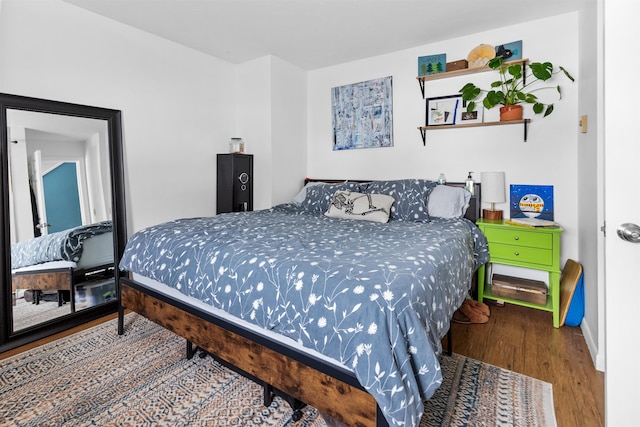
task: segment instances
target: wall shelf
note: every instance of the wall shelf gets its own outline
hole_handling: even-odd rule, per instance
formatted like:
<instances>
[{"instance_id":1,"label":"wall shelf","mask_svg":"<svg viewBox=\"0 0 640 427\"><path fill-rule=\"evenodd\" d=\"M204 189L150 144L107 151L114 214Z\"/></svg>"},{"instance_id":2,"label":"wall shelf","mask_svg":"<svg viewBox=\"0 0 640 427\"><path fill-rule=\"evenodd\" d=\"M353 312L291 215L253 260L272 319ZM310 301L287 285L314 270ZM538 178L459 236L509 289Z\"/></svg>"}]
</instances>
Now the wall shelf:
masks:
<instances>
[{"instance_id":1,"label":"wall shelf","mask_svg":"<svg viewBox=\"0 0 640 427\"><path fill-rule=\"evenodd\" d=\"M524 142L528 141L527 140L527 129L529 122L530 124L531 119L521 119L523 120L501 121L490 122L474 123L462 124L448 125L444 125L424 126L418 127L421 133L423 141L423 145L427 146L426 145L426 132L432 130L452 129L478 127L496 126L507 125L522 124L524 128Z\"/></svg>"},{"instance_id":2,"label":"wall shelf","mask_svg":"<svg viewBox=\"0 0 640 427\"><path fill-rule=\"evenodd\" d=\"M461 76L485 72L494 71L494 70L486 66L478 67L462 69L439 73L432 74L421 76L416 77L420 86L423 99L425 98L425 82L430 81ZM505 61L502 65L508 65L517 63L521 63L525 67L529 60L527 58L511 61Z\"/></svg>"},{"instance_id":3,"label":"wall shelf","mask_svg":"<svg viewBox=\"0 0 640 427\"><path fill-rule=\"evenodd\" d=\"M459 128L481 127L507 125L522 124L524 129L524 142L527 141L528 124L530 123L531 119L522 119L520 120L474 123L443 125L422 126L418 128L421 133L423 143L426 147L426 134L427 130L435 130ZM445 72L426 75L416 77L420 85L423 100L425 97L425 82L486 72L495 70L486 66L478 67L462 69ZM503 62L503 66L515 64L522 64L523 69L528 65L528 58L515 60Z\"/></svg>"}]
</instances>

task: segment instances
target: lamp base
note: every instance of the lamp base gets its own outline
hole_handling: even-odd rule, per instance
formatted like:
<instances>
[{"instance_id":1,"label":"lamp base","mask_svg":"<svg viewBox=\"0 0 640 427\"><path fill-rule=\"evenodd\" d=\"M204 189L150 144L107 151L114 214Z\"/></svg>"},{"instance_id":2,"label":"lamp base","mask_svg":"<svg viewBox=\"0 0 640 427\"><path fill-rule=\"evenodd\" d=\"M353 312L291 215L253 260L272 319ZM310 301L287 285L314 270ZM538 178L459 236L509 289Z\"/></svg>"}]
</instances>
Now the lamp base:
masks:
<instances>
[{"instance_id":1,"label":"lamp base","mask_svg":"<svg viewBox=\"0 0 640 427\"><path fill-rule=\"evenodd\" d=\"M503 217L503 211L495 210L491 210L483 209L482 211L482 215L484 219L491 220L501 220Z\"/></svg>"}]
</instances>

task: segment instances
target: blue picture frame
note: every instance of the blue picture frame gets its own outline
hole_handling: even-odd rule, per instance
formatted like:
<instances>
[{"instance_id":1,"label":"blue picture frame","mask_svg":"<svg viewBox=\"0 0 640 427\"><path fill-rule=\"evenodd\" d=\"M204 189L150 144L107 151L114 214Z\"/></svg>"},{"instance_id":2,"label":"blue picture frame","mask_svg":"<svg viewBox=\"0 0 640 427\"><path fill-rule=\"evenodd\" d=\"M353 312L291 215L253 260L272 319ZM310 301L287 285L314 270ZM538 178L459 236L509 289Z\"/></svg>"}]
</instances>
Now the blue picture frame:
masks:
<instances>
[{"instance_id":1,"label":"blue picture frame","mask_svg":"<svg viewBox=\"0 0 640 427\"><path fill-rule=\"evenodd\" d=\"M520 185L512 184L510 187L510 218L534 218L544 220L554 221L554 195L553 186L549 185Z\"/></svg>"}]
</instances>

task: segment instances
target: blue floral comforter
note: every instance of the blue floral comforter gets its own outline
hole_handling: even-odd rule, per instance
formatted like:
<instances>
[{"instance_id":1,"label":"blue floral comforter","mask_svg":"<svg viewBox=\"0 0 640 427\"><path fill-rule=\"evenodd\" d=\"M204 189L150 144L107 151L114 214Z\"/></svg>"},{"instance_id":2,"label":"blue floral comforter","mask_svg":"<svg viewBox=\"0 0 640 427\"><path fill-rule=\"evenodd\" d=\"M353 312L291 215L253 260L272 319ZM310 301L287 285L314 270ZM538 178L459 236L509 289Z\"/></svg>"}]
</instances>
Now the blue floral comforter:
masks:
<instances>
[{"instance_id":1,"label":"blue floral comforter","mask_svg":"<svg viewBox=\"0 0 640 427\"><path fill-rule=\"evenodd\" d=\"M14 269L47 262L63 260L77 262L82 254L83 250L83 242L88 238L108 232L112 231L113 228L112 221L104 221L92 224L84 225L34 238L23 242L12 244L11 249L11 268Z\"/></svg>"},{"instance_id":2,"label":"blue floral comforter","mask_svg":"<svg viewBox=\"0 0 640 427\"><path fill-rule=\"evenodd\" d=\"M209 218L182 219L147 228L134 234L128 242L120 267L156 280L175 288L181 292L267 329L273 330L352 368L361 384L374 396L390 425L418 426L423 410L422 401L431 397L442 381L437 355L441 352L441 338L446 334L453 312L463 303L476 268L489 259L486 239L473 223L464 219L433 220L429 222L390 222L385 224L328 218L320 214L311 214L291 205L281 205L268 210L225 214Z\"/></svg>"}]
</instances>

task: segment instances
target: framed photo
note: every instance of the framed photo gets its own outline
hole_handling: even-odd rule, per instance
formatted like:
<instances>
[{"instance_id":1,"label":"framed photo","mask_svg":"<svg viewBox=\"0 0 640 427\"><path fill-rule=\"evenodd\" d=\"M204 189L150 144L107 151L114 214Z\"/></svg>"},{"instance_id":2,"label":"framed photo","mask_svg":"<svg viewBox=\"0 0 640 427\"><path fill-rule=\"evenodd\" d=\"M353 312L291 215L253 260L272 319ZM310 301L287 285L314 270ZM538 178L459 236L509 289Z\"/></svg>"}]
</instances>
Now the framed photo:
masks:
<instances>
[{"instance_id":1,"label":"framed photo","mask_svg":"<svg viewBox=\"0 0 640 427\"><path fill-rule=\"evenodd\" d=\"M476 105L476 109L471 112L467 112L466 103L467 102L463 102L462 107L458 109L458 116L456 120L456 124L479 123L483 123L483 118L484 109L482 104Z\"/></svg>"},{"instance_id":2,"label":"framed photo","mask_svg":"<svg viewBox=\"0 0 640 427\"><path fill-rule=\"evenodd\" d=\"M462 109L462 97L458 95L454 95L450 96L445 96L426 99L426 118L425 122L427 126L448 125L452 125L457 123L457 119L458 109Z\"/></svg>"}]
</instances>

